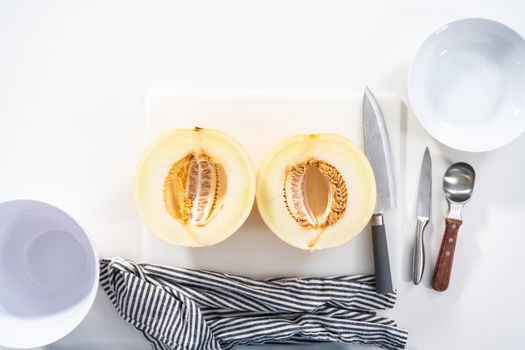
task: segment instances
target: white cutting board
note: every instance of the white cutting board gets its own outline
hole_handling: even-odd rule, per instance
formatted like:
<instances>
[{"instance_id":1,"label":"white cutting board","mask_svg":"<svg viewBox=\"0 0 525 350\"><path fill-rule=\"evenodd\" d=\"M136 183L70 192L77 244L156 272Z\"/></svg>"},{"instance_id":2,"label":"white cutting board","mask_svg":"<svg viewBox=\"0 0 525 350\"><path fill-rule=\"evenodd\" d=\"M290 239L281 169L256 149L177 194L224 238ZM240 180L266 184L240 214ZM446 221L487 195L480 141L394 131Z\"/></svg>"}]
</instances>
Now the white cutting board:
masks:
<instances>
[{"instance_id":1,"label":"white cutting board","mask_svg":"<svg viewBox=\"0 0 525 350\"><path fill-rule=\"evenodd\" d=\"M363 145L362 124L362 94L352 94L280 94L193 94L164 91L152 91L146 97L145 144L170 129L199 127L220 129L237 139L245 148L252 158L256 167L269 149L280 140L293 134L310 133L335 133L346 136L359 145ZM178 247L162 241L144 229L142 237L142 260L147 262L216 270L256 277L310 275L359 274L373 272L373 262L370 231L369 227L355 239L338 248L312 252L296 249L279 240L265 225L254 205L251 215L237 233L218 245L202 248L190 248ZM402 120L402 104L397 96L377 94L389 131L393 156L397 169L402 169L399 165L401 150L400 139ZM401 245L399 209L386 212L386 222L394 281L398 274L398 252Z\"/></svg>"}]
</instances>

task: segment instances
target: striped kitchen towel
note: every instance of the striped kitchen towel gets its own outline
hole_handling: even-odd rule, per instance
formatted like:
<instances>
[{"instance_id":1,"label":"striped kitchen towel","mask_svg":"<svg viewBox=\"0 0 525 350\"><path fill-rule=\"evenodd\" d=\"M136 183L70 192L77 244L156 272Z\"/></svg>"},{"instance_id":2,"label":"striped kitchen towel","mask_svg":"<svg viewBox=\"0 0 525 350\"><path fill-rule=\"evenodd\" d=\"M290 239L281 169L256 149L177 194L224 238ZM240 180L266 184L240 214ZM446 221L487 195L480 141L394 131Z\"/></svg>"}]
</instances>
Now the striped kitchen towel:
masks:
<instances>
[{"instance_id":1,"label":"striped kitchen towel","mask_svg":"<svg viewBox=\"0 0 525 350\"><path fill-rule=\"evenodd\" d=\"M407 340L407 331L397 327L393 320L377 315L374 311L393 307L396 297L394 293L383 295L375 292L374 276L342 276L323 278L279 278L258 280L215 272L148 264L138 264L118 257L101 260L101 285L121 316L130 323L148 339L155 350L217 350L230 349L237 345L276 344L301 344L323 342L335 342L365 344L393 350L404 348Z\"/></svg>"}]
</instances>

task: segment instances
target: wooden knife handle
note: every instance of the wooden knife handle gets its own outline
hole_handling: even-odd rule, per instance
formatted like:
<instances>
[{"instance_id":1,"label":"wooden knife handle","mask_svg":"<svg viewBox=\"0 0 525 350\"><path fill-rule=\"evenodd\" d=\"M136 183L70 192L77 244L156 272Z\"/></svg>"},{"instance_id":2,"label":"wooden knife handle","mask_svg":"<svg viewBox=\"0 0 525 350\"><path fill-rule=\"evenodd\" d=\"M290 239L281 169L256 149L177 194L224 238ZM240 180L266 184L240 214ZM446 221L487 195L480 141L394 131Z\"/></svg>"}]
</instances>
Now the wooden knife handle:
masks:
<instances>
[{"instance_id":1,"label":"wooden knife handle","mask_svg":"<svg viewBox=\"0 0 525 350\"><path fill-rule=\"evenodd\" d=\"M450 279L454 255L457 237L459 229L462 224L462 220L446 218L445 221L446 225L434 271L432 283L432 287L437 291L445 291L448 287Z\"/></svg>"}]
</instances>

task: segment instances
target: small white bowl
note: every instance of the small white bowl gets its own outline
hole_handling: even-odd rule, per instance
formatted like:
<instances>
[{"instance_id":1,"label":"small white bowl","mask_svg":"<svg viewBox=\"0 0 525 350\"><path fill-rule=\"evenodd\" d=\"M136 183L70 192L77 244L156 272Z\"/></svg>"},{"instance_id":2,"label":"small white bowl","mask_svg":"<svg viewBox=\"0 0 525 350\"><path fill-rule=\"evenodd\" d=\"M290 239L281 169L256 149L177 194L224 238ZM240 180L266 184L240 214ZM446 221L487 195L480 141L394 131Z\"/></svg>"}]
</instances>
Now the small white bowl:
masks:
<instances>
[{"instance_id":1,"label":"small white bowl","mask_svg":"<svg viewBox=\"0 0 525 350\"><path fill-rule=\"evenodd\" d=\"M99 276L99 268L97 254L88 236L76 222L62 210L45 203L29 200L16 200L0 204L0 346L16 348L31 348L47 345L60 339L74 329L85 317L92 305L97 291Z\"/></svg>"},{"instance_id":2,"label":"small white bowl","mask_svg":"<svg viewBox=\"0 0 525 350\"><path fill-rule=\"evenodd\" d=\"M477 152L492 150L510 143L525 131L525 41L521 36L507 26L492 20L472 18L455 21L436 30L422 45L411 64L408 80L408 89L411 105L416 116L425 129L436 139L446 145L459 150Z\"/></svg>"}]
</instances>

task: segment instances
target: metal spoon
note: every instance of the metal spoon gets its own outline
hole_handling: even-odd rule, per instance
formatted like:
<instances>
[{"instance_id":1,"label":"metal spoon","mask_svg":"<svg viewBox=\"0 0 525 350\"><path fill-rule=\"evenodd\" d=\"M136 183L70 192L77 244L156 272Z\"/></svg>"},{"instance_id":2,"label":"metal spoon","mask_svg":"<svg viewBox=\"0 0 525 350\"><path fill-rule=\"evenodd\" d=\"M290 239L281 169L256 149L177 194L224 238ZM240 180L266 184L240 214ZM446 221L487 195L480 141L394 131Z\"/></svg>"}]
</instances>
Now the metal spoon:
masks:
<instances>
[{"instance_id":1,"label":"metal spoon","mask_svg":"<svg viewBox=\"0 0 525 350\"><path fill-rule=\"evenodd\" d=\"M462 207L470 200L472 194L475 181L475 171L468 163L461 162L451 165L444 174L443 183L443 188L448 204L448 211L444 221L446 225L434 271L432 283L433 288L438 291L445 291L448 287L451 273L454 254L458 231L462 223L461 214Z\"/></svg>"}]
</instances>

